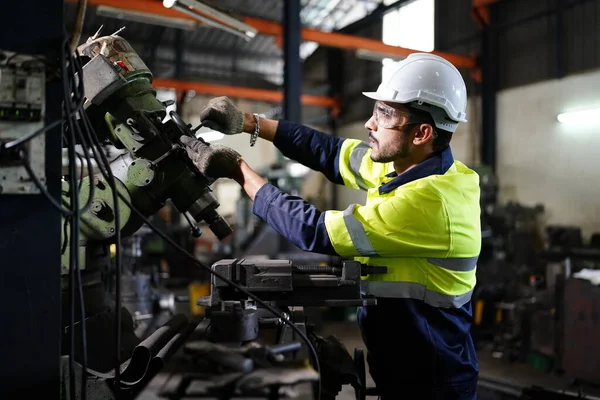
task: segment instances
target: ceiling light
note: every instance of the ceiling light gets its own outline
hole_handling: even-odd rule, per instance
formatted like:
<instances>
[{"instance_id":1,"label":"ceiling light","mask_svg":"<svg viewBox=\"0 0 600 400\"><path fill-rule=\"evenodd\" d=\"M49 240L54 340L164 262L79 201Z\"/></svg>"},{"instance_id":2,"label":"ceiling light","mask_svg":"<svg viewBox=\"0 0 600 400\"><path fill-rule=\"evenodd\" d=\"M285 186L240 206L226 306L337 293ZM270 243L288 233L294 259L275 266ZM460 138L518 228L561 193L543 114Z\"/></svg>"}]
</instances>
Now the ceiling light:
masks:
<instances>
[{"instance_id":1,"label":"ceiling light","mask_svg":"<svg viewBox=\"0 0 600 400\"><path fill-rule=\"evenodd\" d=\"M103 6L101 5L97 7L96 12L98 16L107 17L134 22L146 23L171 28L187 30L192 30L196 28L196 22L182 18L165 17L154 14L142 12L125 10L108 6Z\"/></svg>"},{"instance_id":2,"label":"ceiling light","mask_svg":"<svg viewBox=\"0 0 600 400\"><path fill-rule=\"evenodd\" d=\"M226 31L242 38L248 41L255 37L257 33L257 29L211 7L196 0L163 0L163 6L167 8L171 8L183 13L207 25Z\"/></svg>"},{"instance_id":3,"label":"ceiling light","mask_svg":"<svg viewBox=\"0 0 600 400\"><path fill-rule=\"evenodd\" d=\"M562 123L573 125L585 125L600 124L600 108L593 109L589 109L583 110L573 111L562 113L557 116L557 120Z\"/></svg>"},{"instance_id":4,"label":"ceiling light","mask_svg":"<svg viewBox=\"0 0 600 400\"><path fill-rule=\"evenodd\" d=\"M386 59L390 59L394 61L402 61L405 57L394 54L379 52L364 49L360 49L355 52L357 58L365 60L372 61L381 62Z\"/></svg>"}]
</instances>

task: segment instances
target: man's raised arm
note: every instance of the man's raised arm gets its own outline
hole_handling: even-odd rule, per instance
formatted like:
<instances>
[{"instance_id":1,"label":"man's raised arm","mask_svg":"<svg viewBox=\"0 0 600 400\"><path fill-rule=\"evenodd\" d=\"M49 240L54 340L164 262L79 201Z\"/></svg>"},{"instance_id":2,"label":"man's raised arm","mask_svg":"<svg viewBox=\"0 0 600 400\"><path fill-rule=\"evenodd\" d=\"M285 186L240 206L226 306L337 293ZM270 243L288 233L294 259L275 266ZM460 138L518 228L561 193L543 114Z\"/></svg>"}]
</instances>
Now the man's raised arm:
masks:
<instances>
[{"instance_id":1,"label":"man's raised arm","mask_svg":"<svg viewBox=\"0 0 600 400\"><path fill-rule=\"evenodd\" d=\"M325 175L331 181L338 184L344 184L340 169L339 156L344 140L301 125L282 120L278 121L258 117L251 113L245 113L240 110L226 97L218 97L211 100L201 112L200 117L202 125L229 135L245 132L251 135L251 140L255 140L252 135L258 134L260 138L273 142L283 155Z\"/></svg>"}]
</instances>

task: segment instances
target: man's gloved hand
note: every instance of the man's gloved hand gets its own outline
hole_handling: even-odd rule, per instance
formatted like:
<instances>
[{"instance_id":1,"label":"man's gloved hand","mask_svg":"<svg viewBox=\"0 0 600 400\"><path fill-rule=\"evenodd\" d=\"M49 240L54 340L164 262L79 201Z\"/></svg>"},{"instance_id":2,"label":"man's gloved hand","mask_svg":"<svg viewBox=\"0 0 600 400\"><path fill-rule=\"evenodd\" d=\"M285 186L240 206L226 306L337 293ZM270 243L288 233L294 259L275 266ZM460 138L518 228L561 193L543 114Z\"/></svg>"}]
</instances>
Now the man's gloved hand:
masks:
<instances>
[{"instance_id":1,"label":"man's gloved hand","mask_svg":"<svg viewBox=\"0 0 600 400\"><path fill-rule=\"evenodd\" d=\"M244 113L235 106L231 100L227 97L222 96L211 99L207 105L202 110L200 114L200 120L202 125L225 134L230 135L242 133L244 129Z\"/></svg>"},{"instance_id":2,"label":"man's gloved hand","mask_svg":"<svg viewBox=\"0 0 600 400\"><path fill-rule=\"evenodd\" d=\"M239 163L242 158L240 154L228 147L216 144L209 144L203 141L192 138L188 136L183 136L179 139L186 147L187 154L201 173L210 178L216 179L223 178L236 179L240 174L240 170Z\"/></svg>"}]
</instances>

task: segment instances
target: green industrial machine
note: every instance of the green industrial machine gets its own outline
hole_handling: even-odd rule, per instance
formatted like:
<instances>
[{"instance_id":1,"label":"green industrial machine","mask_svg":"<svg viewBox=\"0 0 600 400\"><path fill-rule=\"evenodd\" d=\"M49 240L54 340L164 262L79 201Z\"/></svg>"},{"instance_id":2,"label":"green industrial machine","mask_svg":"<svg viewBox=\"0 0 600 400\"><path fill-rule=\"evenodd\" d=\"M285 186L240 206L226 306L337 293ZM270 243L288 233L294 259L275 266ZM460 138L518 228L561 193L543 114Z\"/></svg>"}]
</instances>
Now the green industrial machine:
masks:
<instances>
[{"instance_id":1,"label":"green industrial machine","mask_svg":"<svg viewBox=\"0 0 600 400\"><path fill-rule=\"evenodd\" d=\"M99 171L92 176L86 176L79 184L79 203L86 204L92 192L91 207L81 215L79 250L80 264L88 325L88 348L109 349L113 345L109 318L95 318L113 312L114 305L107 301L101 275L111 263L110 249L118 230L122 237L134 235L144 223L127 203L147 217L157 213L168 200L182 213L186 213L190 221L205 222L221 241L232 233L230 226L217 212L219 205L210 188L212 180L201 174L192 163L179 139L182 135L193 136L195 132L174 112L167 113L168 102L159 101L152 86L152 73L127 41L118 35L98 37L98 33L78 48L78 55L85 61L82 77L85 93L85 111L100 142L114 145L121 153L110 161L110 168L115 178L116 188L127 202L122 201L115 207L111 185ZM64 316L71 301L67 294L70 259L68 220L64 220L62 264ZM92 352L88 365L92 369L100 371L111 369L115 361L99 350L97 359ZM129 332L123 332L123 360L139 341ZM65 179L63 193L68 204L69 184ZM131 329L127 321L122 324L124 330ZM119 226L116 225L118 211ZM124 312L125 320L130 317Z\"/></svg>"}]
</instances>

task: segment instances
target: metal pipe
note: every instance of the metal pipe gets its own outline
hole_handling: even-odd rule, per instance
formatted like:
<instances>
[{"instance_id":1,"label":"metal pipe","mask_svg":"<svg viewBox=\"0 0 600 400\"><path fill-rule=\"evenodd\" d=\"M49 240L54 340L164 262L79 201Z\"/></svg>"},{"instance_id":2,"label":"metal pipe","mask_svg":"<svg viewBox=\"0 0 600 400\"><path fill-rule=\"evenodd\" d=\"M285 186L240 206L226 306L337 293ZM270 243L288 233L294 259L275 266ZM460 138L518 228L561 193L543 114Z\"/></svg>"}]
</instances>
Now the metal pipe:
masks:
<instances>
[{"instance_id":1,"label":"metal pipe","mask_svg":"<svg viewBox=\"0 0 600 400\"><path fill-rule=\"evenodd\" d=\"M153 85L158 88L170 88L183 91L187 90L210 95L221 96L227 96L237 98L243 98L263 101L275 103L280 103L283 99L283 93L279 91L231 86L196 82L182 81L171 79L154 79ZM335 109L339 107L338 102L334 99L330 97L303 94L301 97L302 104L315 106L326 107Z\"/></svg>"}]
</instances>

